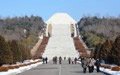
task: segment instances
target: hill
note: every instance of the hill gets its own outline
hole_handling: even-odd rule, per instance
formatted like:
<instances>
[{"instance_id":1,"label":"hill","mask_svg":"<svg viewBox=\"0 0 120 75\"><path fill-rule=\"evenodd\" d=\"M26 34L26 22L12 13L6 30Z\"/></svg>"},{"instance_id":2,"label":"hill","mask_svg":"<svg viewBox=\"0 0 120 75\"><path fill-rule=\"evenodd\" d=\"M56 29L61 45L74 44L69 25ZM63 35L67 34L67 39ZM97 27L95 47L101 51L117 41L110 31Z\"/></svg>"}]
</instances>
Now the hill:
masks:
<instances>
[{"instance_id":1,"label":"hill","mask_svg":"<svg viewBox=\"0 0 120 75\"><path fill-rule=\"evenodd\" d=\"M95 16L91 17L85 17L81 18L79 22L78 23L80 33L83 35L83 39L85 40L89 47L91 47L95 46L99 43L101 43L105 42L106 39L109 39L114 41L117 36L120 35L120 19L118 16L117 18L113 17L102 17L102 18Z\"/></svg>"},{"instance_id":2,"label":"hill","mask_svg":"<svg viewBox=\"0 0 120 75\"><path fill-rule=\"evenodd\" d=\"M95 16L93 17L86 17L80 18L82 19L78 22L79 30L80 34L81 32L82 38L90 49L91 47L95 49L93 50L91 50L91 57L95 57L93 58L98 59L96 58L100 59L102 61L103 61L108 64L113 64L120 65L120 55L119 57L120 53L119 49L120 45L119 43L120 39L120 18L118 17L114 18L116 17L104 17L100 18Z\"/></svg>"},{"instance_id":3,"label":"hill","mask_svg":"<svg viewBox=\"0 0 120 75\"><path fill-rule=\"evenodd\" d=\"M29 16L25 16L23 17L17 17L9 18L9 17L4 19L0 19L0 35L4 36L6 39L7 40L12 40L10 39L19 40L25 38L23 37L28 37L28 35L33 35L38 36L38 33L42 33L43 31L42 30L45 26L44 27L44 23L41 17L36 16L32 16L28 17ZM23 31L26 30L26 33Z\"/></svg>"}]
</instances>

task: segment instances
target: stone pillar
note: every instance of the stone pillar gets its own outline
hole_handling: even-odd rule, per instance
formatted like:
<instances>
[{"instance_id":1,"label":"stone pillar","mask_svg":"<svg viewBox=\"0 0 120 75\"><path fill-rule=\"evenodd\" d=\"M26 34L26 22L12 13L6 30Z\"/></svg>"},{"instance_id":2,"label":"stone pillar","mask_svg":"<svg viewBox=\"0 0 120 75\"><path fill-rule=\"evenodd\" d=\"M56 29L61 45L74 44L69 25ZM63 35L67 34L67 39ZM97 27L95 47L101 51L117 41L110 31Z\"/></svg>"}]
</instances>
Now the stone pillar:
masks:
<instances>
[{"instance_id":1,"label":"stone pillar","mask_svg":"<svg viewBox=\"0 0 120 75\"><path fill-rule=\"evenodd\" d=\"M46 37L48 37L52 36L52 25L51 24L47 24L46 33Z\"/></svg>"},{"instance_id":2,"label":"stone pillar","mask_svg":"<svg viewBox=\"0 0 120 75\"><path fill-rule=\"evenodd\" d=\"M76 26L76 33L78 37L79 35L79 31L78 24L74 25Z\"/></svg>"},{"instance_id":3,"label":"stone pillar","mask_svg":"<svg viewBox=\"0 0 120 75\"><path fill-rule=\"evenodd\" d=\"M77 31L76 24L74 24L74 37L77 37Z\"/></svg>"},{"instance_id":4,"label":"stone pillar","mask_svg":"<svg viewBox=\"0 0 120 75\"><path fill-rule=\"evenodd\" d=\"M77 31L76 24L71 24L70 28L71 26L71 36L73 37L77 37Z\"/></svg>"}]
</instances>

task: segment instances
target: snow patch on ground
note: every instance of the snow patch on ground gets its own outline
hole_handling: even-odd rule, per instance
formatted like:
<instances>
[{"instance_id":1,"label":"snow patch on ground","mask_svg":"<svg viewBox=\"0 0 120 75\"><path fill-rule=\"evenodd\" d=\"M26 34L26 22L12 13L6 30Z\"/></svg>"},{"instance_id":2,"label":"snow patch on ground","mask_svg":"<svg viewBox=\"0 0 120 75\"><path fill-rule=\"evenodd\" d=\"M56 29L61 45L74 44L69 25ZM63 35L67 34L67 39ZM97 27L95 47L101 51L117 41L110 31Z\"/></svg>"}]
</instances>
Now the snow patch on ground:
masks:
<instances>
[{"instance_id":1,"label":"snow patch on ground","mask_svg":"<svg viewBox=\"0 0 120 75\"><path fill-rule=\"evenodd\" d=\"M37 62L39 63L28 65L29 66L20 67L16 69L11 69L6 72L0 72L0 75L15 75L19 73L21 73L28 70L36 67L41 64L43 63L41 62ZM32 62L39 61L37 60L33 61L35 60L28 60L26 61L22 64L26 64Z\"/></svg>"},{"instance_id":2,"label":"snow patch on ground","mask_svg":"<svg viewBox=\"0 0 120 75\"><path fill-rule=\"evenodd\" d=\"M100 70L105 73L113 75L120 75L120 71L113 71L110 69L102 68L101 66Z\"/></svg>"}]
</instances>

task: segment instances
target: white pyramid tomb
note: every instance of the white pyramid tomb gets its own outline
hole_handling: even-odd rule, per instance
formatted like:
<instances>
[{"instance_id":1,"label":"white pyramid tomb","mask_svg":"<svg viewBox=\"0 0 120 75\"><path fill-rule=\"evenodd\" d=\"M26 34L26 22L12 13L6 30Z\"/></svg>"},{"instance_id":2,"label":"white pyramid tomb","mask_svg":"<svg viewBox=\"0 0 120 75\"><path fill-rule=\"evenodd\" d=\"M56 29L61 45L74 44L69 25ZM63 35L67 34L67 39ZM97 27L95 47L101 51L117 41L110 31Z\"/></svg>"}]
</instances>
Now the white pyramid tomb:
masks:
<instances>
[{"instance_id":1,"label":"white pyramid tomb","mask_svg":"<svg viewBox=\"0 0 120 75\"><path fill-rule=\"evenodd\" d=\"M74 46L73 39L71 36L70 25L73 24L75 25L76 23L77 22L68 15L69 14L63 13L58 13L56 14L55 14L47 21L46 22L47 25L51 24L52 26L52 32L51 36L47 45L44 54L43 52L43 57L49 57L47 58L51 59L55 56L60 57L58 56L65 57L69 57L73 58L74 57L78 57L79 55L77 51ZM47 31L49 30L46 30L46 34L48 33Z\"/></svg>"},{"instance_id":2,"label":"white pyramid tomb","mask_svg":"<svg viewBox=\"0 0 120 75\"><path fill-rule=\"evenodd\" d=\"M77 22L71 17L66 13L57 13L53 15L50 19L45 22L48 24L76 24Z\"/></svg>"}]
</instances>

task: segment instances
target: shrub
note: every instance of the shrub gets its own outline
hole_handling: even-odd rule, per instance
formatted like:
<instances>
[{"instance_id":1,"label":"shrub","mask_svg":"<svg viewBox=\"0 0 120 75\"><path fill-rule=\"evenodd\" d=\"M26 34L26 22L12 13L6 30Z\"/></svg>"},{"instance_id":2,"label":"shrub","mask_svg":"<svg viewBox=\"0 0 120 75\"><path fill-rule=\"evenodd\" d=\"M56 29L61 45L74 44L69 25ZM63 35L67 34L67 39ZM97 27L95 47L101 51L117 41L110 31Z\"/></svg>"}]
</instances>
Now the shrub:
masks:
<instances>
[{"instance_id":1,"label":"shrub","mask_svg":"<svg viewBox=\"0 0 120 75\"><path fill-rule=\"evenodd\" d=\"M4 71L8 71L10 69L7 67L0 67L0 72Z\"/></svg>"},{"instance_id":2,"label":"shrub","mask_svg":"<svg viewBox=\"0 0 120 75\"><path fill-rule=\"evenodd\" d=\"M111 70L114 71L120 71L120 66L114 66L116 67L112 67Z\"/></svg>"}]
</instances>

